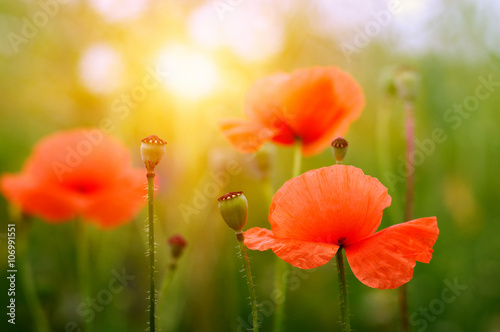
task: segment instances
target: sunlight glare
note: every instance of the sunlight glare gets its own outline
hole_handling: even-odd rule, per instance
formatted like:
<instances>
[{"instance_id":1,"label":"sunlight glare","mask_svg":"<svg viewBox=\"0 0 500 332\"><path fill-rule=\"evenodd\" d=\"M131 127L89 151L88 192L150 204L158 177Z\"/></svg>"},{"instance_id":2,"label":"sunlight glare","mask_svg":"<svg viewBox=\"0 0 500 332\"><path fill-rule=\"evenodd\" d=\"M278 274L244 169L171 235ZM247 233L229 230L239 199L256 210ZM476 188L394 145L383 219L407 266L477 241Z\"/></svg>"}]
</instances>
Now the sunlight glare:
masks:
<instances>
[{"instance_id":1,"label":"sunlight glare","mask_svg":"<svg viewBox=\"0 0 500 332\"><path fill-rule=\"evenodd\" d=\"M160 68L168 74L165 83L166 89L186 99L201 99L207 96L215 90L220 80L219 71L215 62L210 58L203 54L192 51L180 45L175 45L164 49L160 54L158 64Z\"/></svg>"}]
</instances>

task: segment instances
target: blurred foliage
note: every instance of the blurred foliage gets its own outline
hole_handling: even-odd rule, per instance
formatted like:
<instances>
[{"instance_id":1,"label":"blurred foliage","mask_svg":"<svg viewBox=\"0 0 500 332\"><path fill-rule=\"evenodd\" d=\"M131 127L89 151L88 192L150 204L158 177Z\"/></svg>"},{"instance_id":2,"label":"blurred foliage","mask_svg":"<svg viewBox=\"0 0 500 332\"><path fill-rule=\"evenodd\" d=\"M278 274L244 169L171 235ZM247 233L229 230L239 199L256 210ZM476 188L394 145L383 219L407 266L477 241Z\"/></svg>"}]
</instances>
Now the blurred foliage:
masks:
<instances>
[{"instance_id":1,"label":"blurred foliage","mask_svg":"<svg viewBox=\"0 0 500 332\"><path fill-rule=\"evenodd\" d=\"M19 18L30 17L41 9L35 1L1 2L2 56L0 63L1 116L0 129L0 163L2 172L18 172L36 141L56 130L85 126L100 127L104 118L113 123L110 132L128 145L138 166L140 139L153 133L169 141L166 156L159 166L158 221L158 277L163 278L169 258L166 239L176 232L184 235L189 243L166 299L161 302L159 314L164 331L243 331L242 322L250 322L250 308L232 233L218 215L216 198L229 191L244 190L250 206L249 226L268 227L265 184L253 158L238 155L219 134L216 124L221 117L241 116L245 91L254 80L269 73L316 65L336 65L353 75L365 90L367 105L362 116L348 132L349 149L345 162L359 167L388 186L394 203L385 211L381 228L403 221L404 182L390 186L387 173L397 174L404 151L402 105L380 87L380 77L384 68L410 64L421 74L422 82L416 109L418 142L430 139L435 129L441 129L448 138L428 153L416 171L415 217L437 216L440 232L431 264L417 264L409 290L416 331L500 331L500 250L498 212L500 180L496 167L500 162L499 110L500 98L497 86L472 112L446 113L475 94L482 78L500 82L499 30L490 28L495 17L484 17L493 1L442 1L422 35L433 36L432 42L438 46L422 52L401 52L405 40L421 36L409 35L401 40L389 34L376 38L349 59L341 52L339 34L322 35L311 29L307 1L285 10L283 50L265 59L251 62L241 59L226 46L212 51L196 47L187 30L187 18L201 4L196 1L149 1L149 8L139 17L123 22L109 22L92 9L87 1L69 1L16 53L9 52L8 31L20 31ZM107 288L114 269L135 277L123 291L113 295L113 300L95 315L95 331L142 331L146 326L148 275L145 247L144 212L128 225L107 232L91 226L92 294ZM28 255L18 256L18 261L30 259L38 293L54 331L63 331L68 321L82 322L76 308L80 305L76 276L74 222L52 226L36 219L25 229L29 250ZM130 94L156 64L156 55L169 41L190 46L218 61L221 79L213 93L202 99L179 98L173 91L162 87L149 91L144 101L119 112L113 105L124 94ZM339 331L339 311L334 262L313 271L294 270L287 310L286 331ZM398 331L397 291L369 289L348 272L353 327L358 331ZM125 69L113 93L90 93L79 77L80 57L94 43L108 43L119 53ZM272 331L273 252L250 252L259 300L263 301L263 331ZM275 190L290 177L291 149L269 146L272 185ZM16 326L8 325L5 315L0 322L1 331L35 331L22 286L18 282ZM330 150L303 161L303 171L333 164ZM450 303L441 302L443 289L455 281L468 287ZM2 258L6 251L5 232L11 215L3 197L0 203L2 226ZM222 174L230 162L236 162L242 169L222 186L213 177ZM1 303L6 304L6 259L1 259L0 274L2 282ZM429 309L433 318L421 324L421 308ZM388 131L377 130L386 115ZM386 147L380 147L380 134L387 137Z\"/></svg>"}]
</instances>

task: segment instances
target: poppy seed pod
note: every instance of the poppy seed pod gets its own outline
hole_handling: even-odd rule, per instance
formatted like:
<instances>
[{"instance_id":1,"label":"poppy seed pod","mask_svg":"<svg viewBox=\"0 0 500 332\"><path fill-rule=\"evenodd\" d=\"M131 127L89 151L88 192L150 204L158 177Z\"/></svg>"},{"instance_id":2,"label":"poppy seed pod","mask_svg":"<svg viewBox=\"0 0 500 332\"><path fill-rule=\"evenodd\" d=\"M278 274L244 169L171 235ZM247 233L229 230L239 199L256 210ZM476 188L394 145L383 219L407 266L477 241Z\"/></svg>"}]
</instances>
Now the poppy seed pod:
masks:
<instances>
[{"instance_id":1,"label":"poppy seed pod","mask_svg":"<svg viewBox=\"0 0 500 332\"><path fill-rule=\"evenodd\" d=\"M172 256L174 259L178 259L182 254L187 244L187 242L182 235L174 235L168 239L168 244L169 244L171 248L171 252Z\"/></svg>"},{"instance_id":2,"label":"poppy seed pod","mask_svg":"<svg viewBox=\"0 0 500 332\"><path fill-rule=\"evenodd\" d=\"M248 203L246 198L243 194L243 192L230 192L227 194L222 196L218 199L219 203L218 205L219 211L222 217L228 226L237 232L241 232L247 221L248 213Z\"/></svg>"},{"instance_id":3,"label":"poppy seed pod","mask_svg":"<svg viewBox=\"0 0 500 332\"><path fill-rule=\"evenodd\" d=\"M148 173L152 173L160 161L163 155L166 150L166 145L167 143L154 134L142 139L141 150L141 157L148 171Z\"/></svg>"},{"instance_id":4,"label":"poppy seed pod","mask_svg":"<svg viewBox=\"0 0 500 332\"><path fill-rule=\"evenodd\" d=\"M348 144L348 142L343 138L341 137L337 137L332 143L333 153L336 160L337 164L341 164L347 152Z\"/></svg>"}]
</instances>

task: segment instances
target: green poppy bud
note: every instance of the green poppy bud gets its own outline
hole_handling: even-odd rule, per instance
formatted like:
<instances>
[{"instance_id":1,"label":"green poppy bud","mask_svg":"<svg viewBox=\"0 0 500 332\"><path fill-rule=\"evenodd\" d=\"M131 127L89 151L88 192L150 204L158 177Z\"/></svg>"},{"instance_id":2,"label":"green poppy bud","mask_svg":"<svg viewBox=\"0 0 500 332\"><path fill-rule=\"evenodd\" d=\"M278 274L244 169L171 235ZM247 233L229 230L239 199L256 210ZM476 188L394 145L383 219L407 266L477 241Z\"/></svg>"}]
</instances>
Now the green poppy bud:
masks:
<instances>
[{"instance_id":1,"label":"green poppy bud","mask_svg":"<svg viewBox=\"0 0 500 332\"><path fill-rule=\"evenodd\" d=\"M409 67L401 67L395 72L394 82L399 98L405 101L414 101L416 98L418 93L420 81L419 75L416 71Z\"/></svg>"},{"instance_id":2,"label":"green poppy bud","mask_svg":"<svg viewBox=\"0 0 500 332\"><path fill-rule=\"evenodd\" d=\"M224 220L228 226L237 232L241 232L247 221L248 213L248 203L246 198L243 194L243 192L230 192L227 194L222 196L218 199L219 203L218 207L221 215Z\"/></svg>"},{"instance_id":3,"label":"green poppy bud","mask_svg":"<svg viewBox=\"0 0 500 332\"><path fill-rule=\"evenodd\" d=\"M160 161L163 155L166 150L166 145L167 143L155 135L152 135L142 139L141 150L141 157L149 173L154 173L154 170Z\"/></svg>"},{"instance_id":4,"label":"green poppy bud","mask_svg":"<svg viewBox=\"0 0 500 332\"><path fill-rule=\"evenodd\" d=\"M347 152L348 144L348 143L344 138L340 137L337 137L331 144L333 149L333 153L337 164L341 164Z\"/></svg>"}]
</instances>

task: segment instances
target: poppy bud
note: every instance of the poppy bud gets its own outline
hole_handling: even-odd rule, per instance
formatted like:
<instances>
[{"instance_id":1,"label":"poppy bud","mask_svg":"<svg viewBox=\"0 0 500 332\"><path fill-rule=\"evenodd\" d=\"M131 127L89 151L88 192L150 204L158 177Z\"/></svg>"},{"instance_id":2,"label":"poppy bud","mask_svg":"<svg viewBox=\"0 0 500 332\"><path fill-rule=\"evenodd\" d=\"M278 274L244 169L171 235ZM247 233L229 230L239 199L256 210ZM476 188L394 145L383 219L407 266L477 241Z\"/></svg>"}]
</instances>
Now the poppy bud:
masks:
<instances>
[{"instance_id":1,"label":"poppy bud","mask_svg":"<svg viewBox=\"0 0 500 332\"><path fill-rule=\"evenodd\" d=\"M257 151L255 155L255 160L257 167L257 168L260 172L262 176L262 178L267 178L269 175L272 164L271 159L271 155L268 149L269 148L262 148Z\"/></svg>"},{"instance_id":2,"label":"poppy bud","mask_svg":"<svg viewBox=\"0 0 500 332\"><path fill-rule=\"evenodd\" d=\"M168 239L169 246L170 244L172 257L175 259L177 259L182 255L183 251L187 244L187 241L182 236L177 234L178 235L174 235Z\"/></svg>"},{"instance_id":3,"label":"poppy bud","mask_svg":"<svg viewBox=\"0 0 500 332\"><path fill-rule=\"evenodd\" d=\"M407 101L414 101L417 96L418 92L418 88L420 81L418 73L414 70L408 67L403 67L397 70L395 75L394 82L398 95L402 100Z\"/></svg>"},{"instance_id":4,"label":"poppy bud","mask_svg":"<svg viewBox=\"0 0 500 332\"><path fill-rule=\"evenodd\" d=\"M382 69L379 76L378 83L379 88L388 96L392 97L397 96L397 91L394 80L394 74L396 70L394 66L389 66L387 67Z\"/></svg>"},{"instance_id":5,"label":"poppy bud","mask_svg":"<svg viewBox=\"0 0 500 332\"><path fill-rule=\"evenodd\" d=\"M337 164L341 164L347 152L348 144L348 143L344 138L340 137L337 137L331 144L333 149L333 153L336 160Z\"/></svg>"},{"instance_id":6,"label":"poppy bud","mask_svg":"<svg viewBox=\"0 0 500 332\"><path fill-rule=\"evenodd\" d=\"M141 150L141 157L149 173L153 173L156 166L160 161L166 149L166 145L167 143L155 135L152 135L142 139Z\"/></svg>"},{"instance_id":7,"label":"poppy bud","mask_svg":"<svg viewBox=\"0 0 500 332\"><path fill-rule=\"evenodd\" d=\"M228 226L237 232L241 232L246 223L248 214L248 203L246 198L243 194L243 192L230 192L227 194L222 196L218 199L219 203L218 207L221 215L224 220Z\"/></svg>"}]
</instances>

